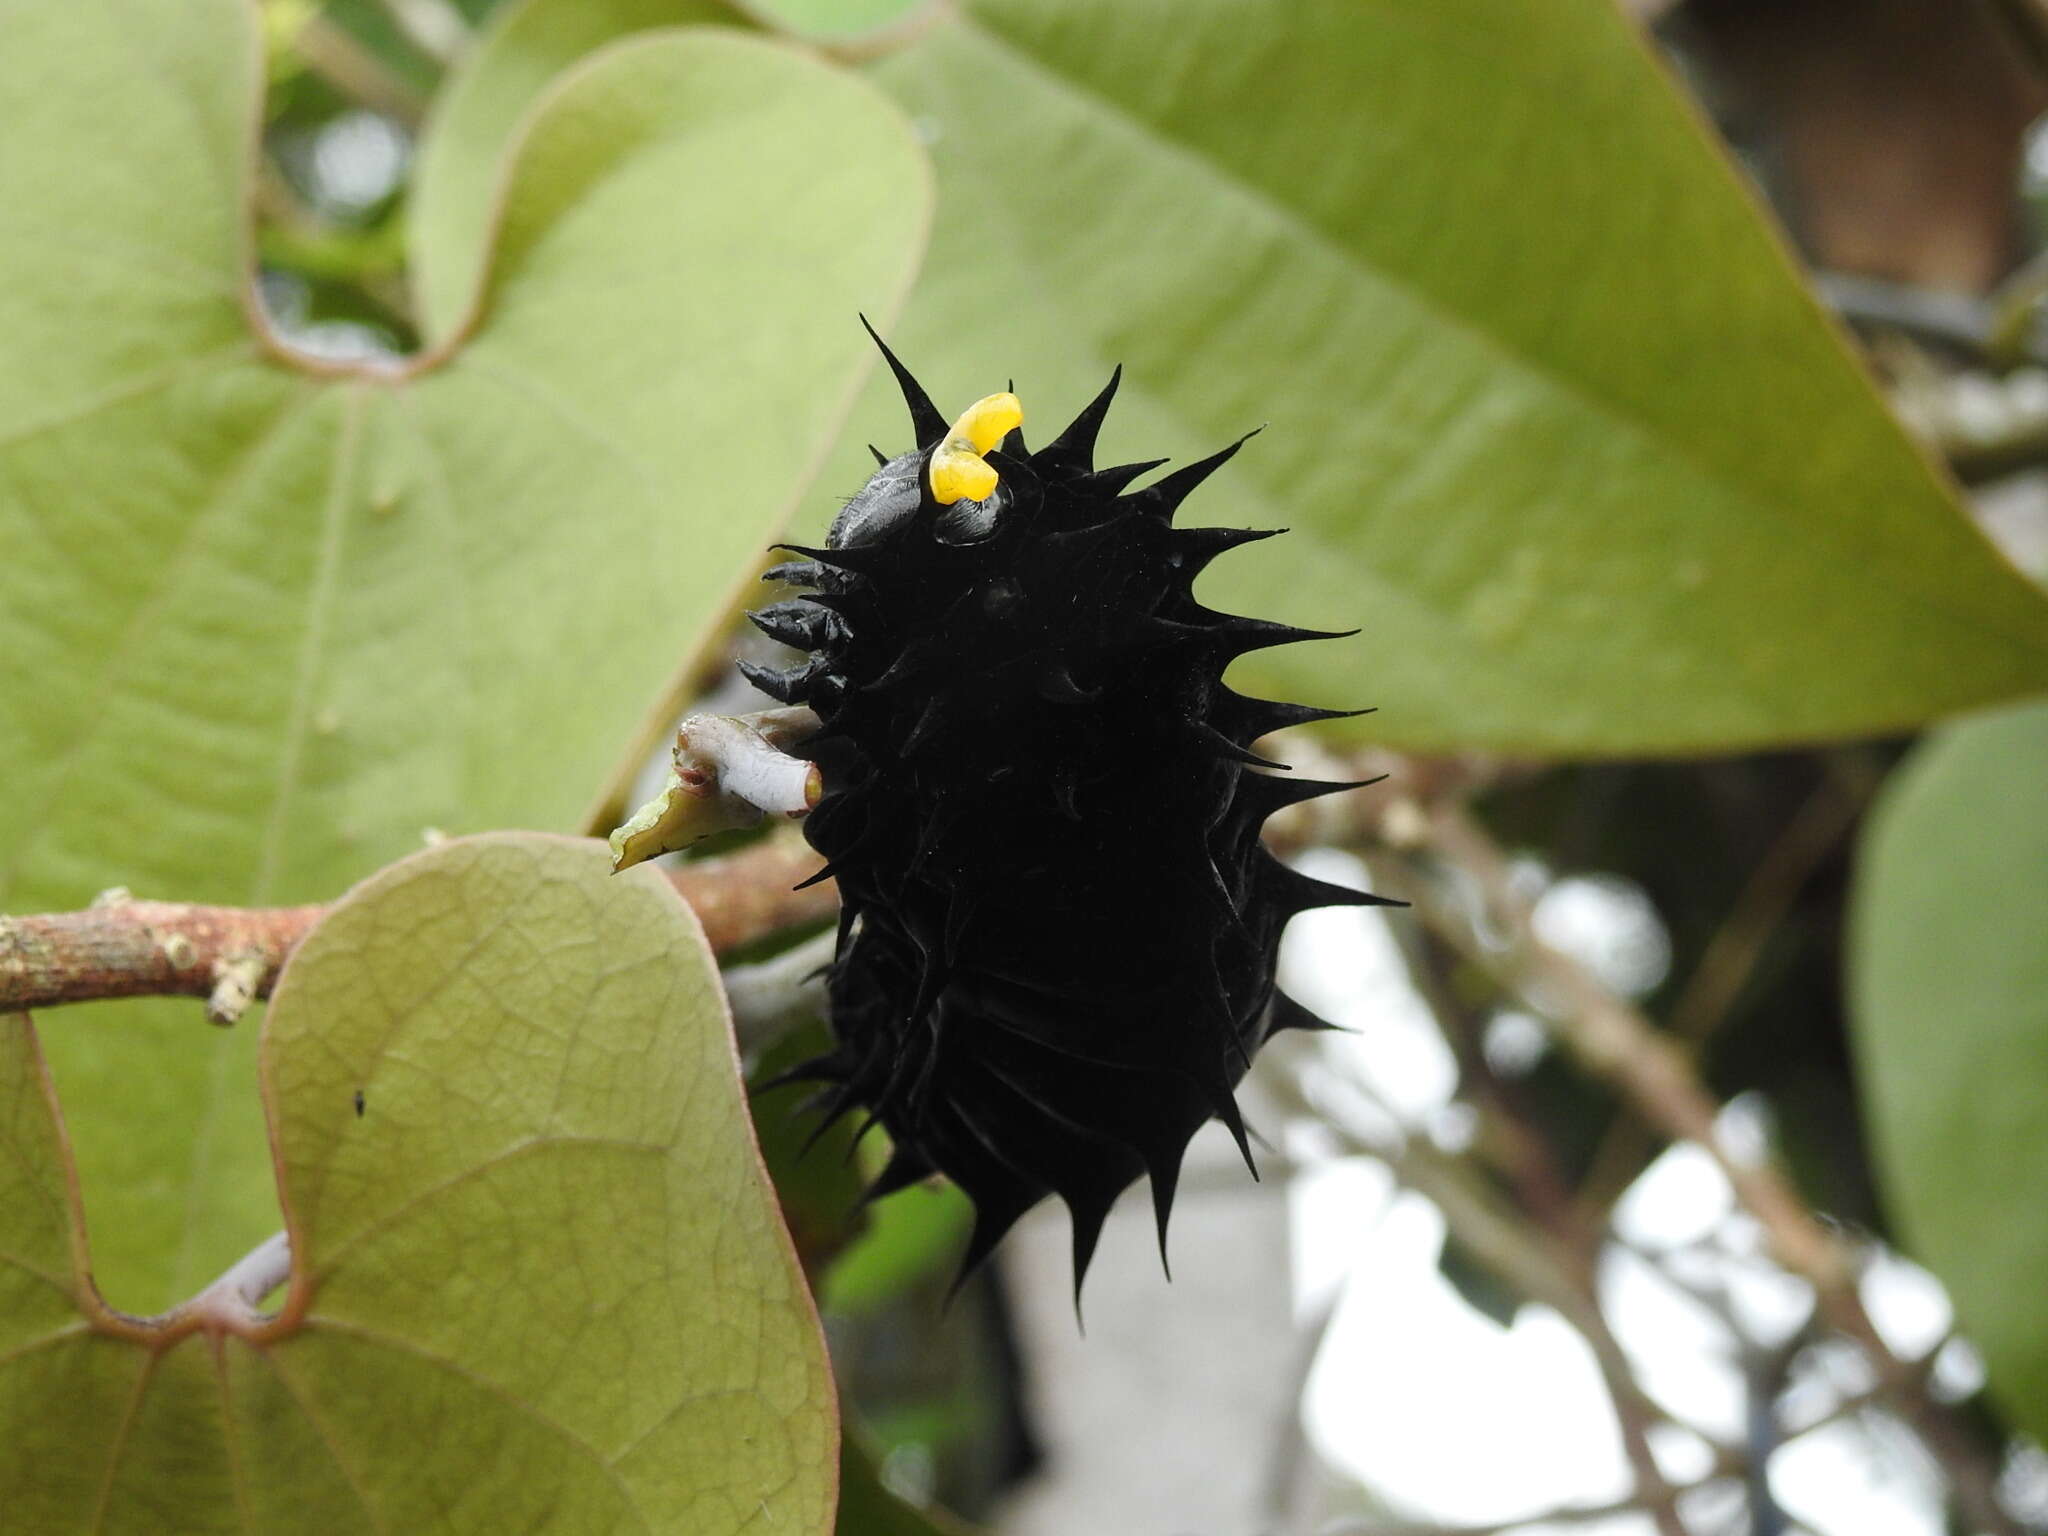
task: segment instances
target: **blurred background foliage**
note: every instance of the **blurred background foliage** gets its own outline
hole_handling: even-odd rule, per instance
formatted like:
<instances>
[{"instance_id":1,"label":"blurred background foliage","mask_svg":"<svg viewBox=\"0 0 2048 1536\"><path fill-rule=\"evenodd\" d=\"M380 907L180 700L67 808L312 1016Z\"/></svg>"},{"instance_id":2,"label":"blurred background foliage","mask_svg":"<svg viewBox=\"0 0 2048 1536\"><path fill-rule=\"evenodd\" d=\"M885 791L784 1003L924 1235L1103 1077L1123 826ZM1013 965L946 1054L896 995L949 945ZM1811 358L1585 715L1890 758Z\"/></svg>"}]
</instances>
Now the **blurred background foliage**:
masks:
<instances>
[{"instance_id":1,"label":"blurred background foliage","mask_svg":"<svg viewBox=\"0 0 2048 1536\"><path fill-rule=\"evenodd\" d=\"M1571 1528L1619 1533L2048 1531L2048 742L2040 704L1939 724L2048 687L2048 463L2048 18L2029 0L1634 0L1617 21L1603 4L1284 5L788 0L266 0L263 149L253 183L262 305L283 344L313 367L377 367L461 336L488 262L497 179L526 112L595 52L629 35L692 21L797 36L895 98L938 168L937 214L923 271L894 336L944 405L1016 378L1029 408L1074 408L1117 361L1129 368L1114 445L1184 459L1265 420L1275 428L1211 495L1206 519L1296 525L1220 594L1241 609L1367 630L1347 651L1274 661L1248 687L1383 710L1351 736L1302 745L1296 765L1342 772L1406 754L1380 808L1290 829L1296 851L1339 848L1470 920L1472 951L1419 921L1398 932L1399 984L1426 1007L1452 1075L1430 1115L1345 1124L1333 1101L1399 1091L1341 1056L1264 1065L1268 1133L1283 1173L1376 1159L1445 1213L1440 1272L1465 1305L1501 1326L1550 1307L1601 1350L1609 1259L1639 1243L1615 1212L1669 1157L1671 1135L1536 1022L1574 1004L1488 964L1486 931L1508 901L1698 1069L1732 1134L1775 1163L1858 1261L1873 1314L1907 1254L1940 1276L1961 1319L1894 1351L1910 1382L1850 1360L1813 1294L1771 1324L1713 1292L1734 1270L1656 1260L1720 1326L1714 1347L1744 1385L1741 1423L1706 1430L1625 1377L1608 1383L1636 1478L1598 1522L1599 1489L1568 1499ZM1015 1293L1036 1271L1000 1267L943 1305L967 1213L952 1191L914 1190L862 1212L854 1193L877 1148L826 1144L799 1158L806 1128L773 1097L759 1102L763 1143L821 1302L850 1424L842 1532L1129 1529L1061 1486L1059 1366ZM1299 1308L1300 1357L1266 1360L1291 1410L1278 1425L1214 1414L1261 1485L1255 1507L1213 1510L1213 1532L1553 1530L1540 1518L1478 1521L1388 1496L1343 1453L1344 1424L1302 1408L1329 1298ZM897 409L875 385L794 510L808 532L860 481L866 440L898 445ZM1397 818L1469 800L1479 832L1512 860L1502 890L1473 895L1474 865ZM1797 246L1808 289L1647 59L1659 55ZM1840 1428L1871 1467L1796 1487L1772 1471ZM1694 1247L1790 1282L1734 1206ZM720 627L694 658L707 680L750 641ZM1563 1300L1517 1257L1563 1254ZM1892 411L1838 346L1845 325ZM679 488L683 516L724 516Z\"/></svg>"}]
</instances>

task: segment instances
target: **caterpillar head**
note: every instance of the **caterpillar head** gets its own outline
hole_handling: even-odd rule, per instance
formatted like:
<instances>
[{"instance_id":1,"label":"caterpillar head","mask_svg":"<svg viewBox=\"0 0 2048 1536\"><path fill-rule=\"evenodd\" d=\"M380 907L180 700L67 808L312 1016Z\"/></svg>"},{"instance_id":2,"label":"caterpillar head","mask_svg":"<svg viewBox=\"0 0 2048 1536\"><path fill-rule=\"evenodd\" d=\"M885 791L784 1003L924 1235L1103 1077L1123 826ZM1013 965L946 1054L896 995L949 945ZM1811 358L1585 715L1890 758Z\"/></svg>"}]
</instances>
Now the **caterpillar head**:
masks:
<instances>
[{"instance_id":1,"label":"caterpillar head","mask_svg":"<svg viewBox=\"0 0 2048 1536\"><path fill-rule=\"evenodd\" d=\"M934 441L890 459L875 449L879 469L843 508L828 534L828 547L841 548L883 542L915 520L923 518L941 543L972 544L991 536L1002 510L1015 500L989 455L1022 427L1022 407L1014 394L1007 391L977 401ZM1021 453L1021 436L1014 437L1014 447Z\"/></svg>"}]
</instances>

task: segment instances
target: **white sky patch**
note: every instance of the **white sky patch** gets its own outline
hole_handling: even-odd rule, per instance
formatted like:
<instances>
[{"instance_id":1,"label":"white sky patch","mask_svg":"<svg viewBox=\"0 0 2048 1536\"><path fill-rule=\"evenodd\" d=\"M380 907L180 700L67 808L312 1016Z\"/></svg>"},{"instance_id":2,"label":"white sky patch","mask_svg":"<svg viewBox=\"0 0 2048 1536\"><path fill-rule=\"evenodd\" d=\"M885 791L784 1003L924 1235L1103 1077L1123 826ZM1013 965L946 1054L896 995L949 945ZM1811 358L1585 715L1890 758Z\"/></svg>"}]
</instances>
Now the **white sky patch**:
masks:
<instances>
[{"instance_id":1,"label":"white sky patch","mask_svg":"<svg viewBox=\"0 0 2048 1536\"><path fill-rule=\"evenodd\" d=\"M1727 1102L1715 1117L1715 1133L1723 1150L1734 1161L1755 1165L1763 1164L1769 1156L1771 1137L1770 1110L1762 1096L1754 1091L1744 1091Z\"/></svg>"},{"instance_id":2,"label":"white sky patch","mask_svg":"<svg viewBox=\"0 0 2048 1536\"><path fill-rule=\"evenodd\" d=\"M1963 1401L1985 1388L1988 1378L1982 1355L1967 1338L1957 1336L1949 1339L1936 1358L1930 1379L1931 1389L1938 1400L1953 1403ZM2048 1524L2047 1515L2038 1523Z\"/></svg>"},{"instance_id":3,"label":"white sky patch","mask_svg":"<svg viewBox=\"0 0 2048 1536\"><path fill-rule=\"evenodd\" d=\"M358 212L377 204L397 187L411 157L411 140L404 130L389 118L366 110L352 110L337 115L316 131L307 160L312 194L321 205L339 210Z\"/></svg>"},{"instance_id":4,"label":"white sky patch","mask_svg":"<svg viewBox=\"0 0 2048 1536\"><path fill-rule=\"evenodd\" d=\"M1679 1143L1664 1151L1619 1199L1613 1211L1613 1228L1626 1240L1645 1249L1659 1251L1705 1241L1733 1209L1733 1195L1724 1175L1705 1151L1691 1143Z\"/></svg>"},{"instance_id":5,"label":"white sky patch","mask_svg":"<svg viewBox=\"0 0 2048 1536\"><path fill-rule=\"evenodd\" d=\"M1289 924L1280 957L1280 986L1316 1014L1353 1032L1322 1037L1323 1057L1333 1075L1366 1085L1370 1098L1383 1102L1406 1128L1423 1126L1450 1103L1457 1083L1457 1068L1428 1008L1411 986L1400 950L1381 912L1356 908L1325 908L1304 913ZM1297 860L1298 869L1317 878L1362 889L1369 885L1364 865L1351 855L1316 849ZM1369 1106L1351 1102L1343 1112L1371 1114Z\"/></svg>"},{"instance_id":6,"label":"white sky patch","mask_svg":"<svg viewBox=\"0 0 2048 1536\"><path fill-rule=\"evenodd\" d=\"M1305 1319L1336 1303L1302 1402L1308 1437L1333 1468L1412 1518L1453 1524L1494 1522L1624 1498L1633 1485L1606 1392L1584 1340L1550 1309L1526 1304L1506 1329L1472 1308L1437 1271L1444 1219L1424 1198L1398 1190L1383 1165L1348 1153L1341 1126L1376 1140L1403 1133L1461 1146L1472 1130L1470 1110L1455 1101L1456 1063L1408 978L1396 938L1379 912L1324 908L1291 923L1281 957L1281 984L1316 1013L1357 1033L1320 1037L1303 1085L1327 1123L1289 1127L1288 1149L1306 1168L1290 1187L1297 1309ZM1681 1143L1664 1151L1618 1201L1598 1277L1603 1308L1644 1389L1681 1424L1653 1429L1651 1447L1668 1479L1691 1484L1713 1467L1713 1441L1740 1446L1748 1437L1749 1391L1730 1321L1754 1344L1789 1341L1813 1309L1812 1288L1770 1261L1762 1228L1739 1207L1722 1172L1699 1147ZM1771 1457L1771 1487L1798 1530L1817 1536L1943 1536L1938 1474L1906 1430L1883 1412L1863 1411L1795 1437ZM1544 936L1620 990L1639 994L1661 981L1670 963L1669 936L1637 886L1600 876L1567 878L1548 888ZM1982 1364L1965 1340L1940 1344L1954 1320L1939 1281L1907 1260L1881 1252L1861 1282L1865 1301L1887 1342L1909 1357L1942 1347L1936 1386L1961 1397L1982 1386ZM1823 1338L1796 1355L1778 1409L1788 1431L1815 1422L1870 1386L1868 1362L1846 1342ZM1716 1124L1732 1155L1747 1160L1769 1155L1770 1105L1752 1093L1725 1106ZM1490 1022L1485 1046L1501 1070L1525 1069L1545 1048L1541 1023L1506 1011ZM1724 1480L1685 1495L1700 1530L1746 1529L1740 1484ZM1534 1536L1653 1536L1647 1516L1525 1527ZM1370 884L1358 859L1321 850L1299 860L1305 873L1360 889ZM2030 1471L2048 1489L2048 1457Z\"/></svg>"},{"instance_id":7,"label":"white sky patch","mask_svg":"<svg viewBox=\"0 0 2048 1536\"><path fill-rule=\"evenodd\" d=\"M1367 1264L1378 1262L1381 1223L1398 1192L1385 1165L1367 1158L1348 1157L1316 1164L1287 1181L1287 1191L1291 1209L1292 1269L1296 1317L1306 1318L1335 1302L1349 1276Z\"/></svg>"},{"instance_id":8,"label":"white sky patch","mask_svg":"<svg viewBox=\"0 0 2048 1536\"><path fill-rule=\"evenodd\" d=\"M1774 1495L1788 1514L1821 1536L1945 1536L1946 1526L1937 1476L1916 1441L1900 1426L1875 1414L1818 1428L1779 1449L1770 1462L1769 1481Z\"/></svg>"},{"instance_id":9,"label":"white sky patch","mask_svg":"<svg viewBox=\"0 0 2048 1536\"><path fill-rule=\"evenodd\" d=\"M1400 1196L1374 1232L1367 1261L1354 1271L1308 1383L1305 1406L1310 1435L1324 1455L1395 1505L1431 1519L1476 1523L1502 1520L1573 1504L1598 1504L1625 1496L1630 1481L1612 1414L1591 1352L1570 1326L1547 1308L1526 1305L1511 1328L1502 1328L1467 1305L1436 1269L1444 1222L1433 1206L1413 1194ZM1608 1522L1614 1536L1648 1529L1640 1521ZM1316 1198L1309 1196L1303 1215L1316 1219Z\"/></svg>"},{"instance_id":10,"label":"white sky patch","mask_svg":"<svg viewBox=\"0 0 2048 1536\"><path fill-rule=\"evenodd\" d=\"M1874 1325L1893 1352L1907 1358L1920 1358L1937 1347L1954 1325L1954 1310L1944 1289L1931 1273L1901 1256L1884 1249L1871 1260L1860 1279L1859 1292Z\"/></svg>"},{"instance_id":11,"label":"white sky patch","mask_svg":"<svg viewBox=\"0 0 2048 1536\"><path fill-rule=\"evenodd\" d=\"M1998 1492L2004 1502L2019 1518L2048 1526L2048 1452L2036 1445L2028 1444L2017 1448L2009 1457L1999 1479Z\"/></svg>"},{"instance_id":12,"label":"white sky patch","mask_svg":"<svg viewBox=\"0 0 2048 1536\"><path fill-rule=\"evenodd\" d=\"M1611 1328L1635 1364L1638 1381L1654 1400L1681 1419L1724 1441L1741 1441L1747 1418L1747 1388L1726 1329L1700 1304L1640 1256L1610 1244L1599 1266L1599 1292Z\"/></svg>"},{"instance_id":13,"label":"white sky patch","mask_svg":"<svg viewBox=\"0 0 2048 1536\"><path fill-rule=\"evenodd\" d=\"M277 325L278 335L295 350L314 358L337 363L392 361L400 355L386 337L374 328L352 321L335 319L295 325Z\"/></svg>"},{"instance_id":14,"label":"white sky patch","mask_svg":"<svg viewBox=\"0 0 2048 1536\"><path fill-rule=\"evenodd\" d=\"M1647 1425L1646 1436L1658 1467L1667 1480L1676 1485L1696 1483L1706 1477L1715 1465L1715 1450L1708 1440L1687 1426L1666 1422Z\"/></svg>"},{"instance_id":15,"label":"white sky patch","mask_svg":"<svg viewBox=\"0 0 2048 1536\"><path fill-rule=\"evenodd\" d=\"M1631 998L1645 995L1663 981L1671 966L1671 943L1664 923L1641 885L1619 875L1601 874L1565 876L1549 886L1537 900L1530 919L1535 933L1545 944L1579 961L1609 988Z\"/></svg>"},{"instance_id":16,"label":"white sky patch","mask_svg":"<svg viewBox=\"0 0 2048 1536\"><path fill-rule=\"evenodd\" d=\"M1817 1302L1811 1283L1777 1268L1758 1254L1745 1261L1737 1260L1728 1264L1724 1280L1728 1305L1746 1338L1767 1347L1779 1347L1789 1342L1812 1316Z\"/></svg>"},{"instance_id":17,"label":"white sky patch","mask_svg":"<svg viewBox=\"0 0 2048 1536\"><path fill-rule=\"evenodd\" d=\"M1518 1010L1502 1010L1489 1019L1483 1031L1482 1049L1487 1061L1496 1073L1511 1077L1525 1075L1539 1063L1549 1048L1548 1032L1540 1020L1530 1013Z\"/></svg>"}]
</instances>

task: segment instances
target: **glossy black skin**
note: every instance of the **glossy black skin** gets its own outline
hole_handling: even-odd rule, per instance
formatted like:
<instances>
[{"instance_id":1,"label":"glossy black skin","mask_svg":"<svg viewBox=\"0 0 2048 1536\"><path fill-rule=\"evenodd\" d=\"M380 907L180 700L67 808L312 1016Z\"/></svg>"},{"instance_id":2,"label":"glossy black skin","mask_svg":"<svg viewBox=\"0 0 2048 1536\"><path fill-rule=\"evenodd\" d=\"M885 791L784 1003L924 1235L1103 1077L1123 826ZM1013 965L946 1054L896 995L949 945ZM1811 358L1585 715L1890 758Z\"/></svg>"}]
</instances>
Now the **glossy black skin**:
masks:
<instances>
[{"instance_id":1,"label":"glossy black skin","mask_svg":"<svg viewBox=\"0 0 2048 1536\"><path fill-rule=\"evenodd\" d=\"M934 503L924 468L946 425L895 357L919 447L885 463L836 521L825 548L770 575L817 590L754 616L766 632L812 650L810 662L785 672L747 669L770 695L814 708L825 726L802 750L823 768L827 793L805 825L842 893L840 944L829 982L836 1050L792 1075L826 1083L830 1116L865 1106L896 1147L876 1194L943 1172L973 1199L978 1219L960 1274L969 1274L1024 1211L1054 1193L1072 1209L1077 1290L1112 1201L1140 1175L1150 1175L1162 1246L1184 1146L1213 1114L1226 1122L1251 1160L1232 1092L1259 1047L1279 1028L1320 1025L1274 989L1277 943L1287 918L1306 907L1380 900L1296 875L1263 850L1258 828L1279 806L1353 786L1271 776L1246 749L1265 732L1338 712L1246 699L1220 684L1223 667L1243 651L1320 635L1215 613L1193 599L1192 582L1212 557L1265 532L1172 527L1175 509L1238 445L1131 494L1120 493L1152 464L1093 469L1093 441L1118 379L1050 447L1029 455L1016 433L989 457L1000 484L986 503Z\"/></svg>"}]
</instances>

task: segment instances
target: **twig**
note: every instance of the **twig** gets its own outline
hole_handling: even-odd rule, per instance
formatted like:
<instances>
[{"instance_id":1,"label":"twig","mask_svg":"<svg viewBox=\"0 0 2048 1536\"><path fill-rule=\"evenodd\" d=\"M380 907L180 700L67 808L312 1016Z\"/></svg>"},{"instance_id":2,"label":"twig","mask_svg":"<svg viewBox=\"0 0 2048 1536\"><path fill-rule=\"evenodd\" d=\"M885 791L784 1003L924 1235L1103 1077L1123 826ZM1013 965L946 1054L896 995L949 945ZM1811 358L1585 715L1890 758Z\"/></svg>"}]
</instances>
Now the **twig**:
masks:
<instances>
[{"instance_id":1,"label":"twig","mask_svg":"<svg viewBox=\"0 0 2048 1536\"><path fill-rule=\"evenodd\" d=\"M320 14L304 21L291 41L309 68L345 96L396 121L416 132L425 114L425 97L346 30Z\"/></svg>"},{"instance_id":2,"label":"twig","mask_svg":"<svg viewBox=\"0 0 2048 1536\"><path fill-rule=\"evenodd\" d=\"M1508 944L1497 951L1486 946L1463 916L1436 899L1419 902L1426 920L1550 1019L1557 1036L1589 1072L1609 1083L1653 1125L1673 1138L1695 1142L1717 1163L1741 1204L1759 1221L1778 1264L1812 1284L1825 1321L1861 1348L1897 1405L1947 1472L1964 1513L1980 1532L2022 1536L2022 1528L2004 1509L1996 1494L1996 1470L1953 1416L1932 1398L1918 1372L1891 1352L1866 1312L1857 1287L1858 1259L1803 1203L1773 1167L1736 1155L1718 1133L1716 1102L1700 1082L1684 1050L1577 962L1543 944L1533 933L1529 904L1513 886L1505 856L1465 807L1443 805L1435 812L1429 846L1475 882Z\"/></svg>"},{"instance_id":3,"label":"twig","mask_svg":"<svg viewBox=\"0 0 2048 1536\"><path fill-rule=\"evenodd\" d=\"M1872 347L1888 377L1891 404L1906 426L1942 456L1959 481L1968 486L1982 485L2039 465L2048 455L2048 411L2043 404L2043 378L2048 366L2038 361L2003 378L1988 377L1980 371L1942 366L1903 340L1879 337Z\"/></svg>"},{"instance_id":4,"label":"twig","mask_svg":"<svg viewBox=\"0 0 2048 1536\"><path fill-rule=\"evenodd\" d=\"M1696 1048L1714 1035L1748 984L1768 942L1819 865L1852 828L1879 782L1879 775L1866 769L1830 773L1793 815L1757 865L1713 935L1670 1010L1667 1025L1669 1035ZM1653 1141L1642 1119L1626 1106L1595 1152L1583 1183L1580 1206L1589 1212L1604 1212L1637 1175Z\"/></svg>"},{"instance_id":5,"label":"twig","mask_svg":"<svg viewBox=\"0 0 2048 1536\"><path fill-rule=\"evenodd\" d=\"M257 909L132 900L122 896L74 913L0 918L0 1013L38 1009L67 1003L150 995L208 998L212 1018L268 994L289 952L328 909L322 905ZM715 953L723 954L771 933L826 919L837 909L836 891L829 881L799 892L791 888L818 870L819 858L799 842L775 838L724 858L685 864L667 872L683 897L695 910Z\"/></svg>"},{"instance_id":6,"label":"twig","mask_svg":"<svg viewBox=\"0 0 2048 1536\"><path fill-rule=\"evenodd\" d=\"M194 1299L177 1310L183 1319L205 1327L243 1333L268 1321L258 1310L262 1299L290 1279L291 1259L288 1235L279 1231L248 1252Z\"/></svg>"},{"instance_id":7,"label":"twig","mask_svg":"<svg viewBox=\"0 0 2048 1536\"><path fill-rule=\"evenodd\" d=\"M152 995L212 997L231 959L244 977L252 977L251 995L266 996L285 955L326 909L322 906L252 909L127 900L97 903L84 911L44 916L0 917L0 1012L22 1011L70 1002Z\"/></svg>"},{"instance_id":8,"label":"twig","mask_svg":"<svg viewBox=\"0 0 2048 1536\"><path fill-rule=\"evenodd\" d=\"M1797 810L1751 874L1670 1011L1668 1028L1679 1039L1696 1043L1711 1037L1750 979L1764 947L1817 868L1853 826L1879 783L1879 775L1867 769L1859 772L1830 773Z\"/></svg>"},{"instance_id":9,"label":"twig","mask_svg":"<svg viewBox=\"0 0 2048 1536\"><path fill-rule=\"evenodd\" d=\"M1382 1162L1400 1184L1425 1196L1439 1209L1447 1225L1483 1265L1523 1296L1554 1308L1582 1337L1592 1352L1615 1413L1618 1430L1638 1487L1628 1506L1650 1514L1662 1536L1688 1536L1676 1508L1676 1493L1657 1464L1647 1431L1668 1417L1637 1383L1632 1365L1598 1305L1585 1256L1558 1234L1519 1218L1476 1180L1468 1167L1415 1136L1367 1136L1353 1127L1336 1125L1332 1128L1357 1150ZM1306 1114L1315 1114L1296 1078L1280 1073L1268 1084ZM1353 1083L1395 1125L1399 1120L1366 1083Z\"/></svg>"},{"instance_id":10,"label":"twig","mask_svg":"<svg viewBox=\"0 0 2048 1536\"><path fill-rule=\"evenodd\" d=\"M800 890L794 887L818 873L824 861L795 836L777 836L728 856L685 863L665 871L700 920L714 953L724 955L764 937L790 929L828 921L838 910L837 887L830 879Z\"/></svg>"},{"instance_id":11,"label":"twig","mask_svg":"<svg viewBox=\"0 0 2048 1536\"><path fill-rule=\"evenodd\" d=\"M1599 1229L1582 1221L1558 1157L1512 1083L1504 1082L1486 1058L1483 1046L1484 1021L1461 997L1453 971L1455 956L1445 939L1422 925L1406 924L1395 929L1411 982L1431 1011L1458 1064L1461 1079L1483 1114L1481 1147L1514 1185L1522 1205L1545 1227L1579 1254L1588 1274L1598 1246Z\"/></svg>"},{"instance_id":12,"label":"twig","mask_svg":"<svg viewBox=\"0 0 2048 1536\"><path fill-rule=\"evenodd\" d=\"M1992 307L1982 299L1965 293L1941 291L1851 273L1819 272L1813 279L1820 295L1840 316L1858 326L1896 331L1919 342L1955 353L1975 362L1987 361L1997 323Z\"/></svg>"},{"instance_id":13,"label":"twig","mask_svg":"<svg viewBox=\"0 0 2048 1536\"><path fill-rule=\"evenodd\" d=\"M1461 1075L1486 1114L1486 1124L1535 1230L1526 1238L1549 1249L1560 1287L1569 1287L1571 1306L1562 1305L1560 1295L1546 1296L1584 1337L1601 1371L1627 1457L1637 1481L1637 1499L1667 1536L1685 1536L1673 1493L1655 1459L1647 1432L1666 1417L1643 1391L1599 1304L1596 1276L1600 1229L1584 1222L1571 1199L1558 1159L1534 1116L1526 1112L1512 1086L1501 1080L1484 1057L1481 1021L1461 1001L1451 972L1452 952L1441 936L1418 926L1402 943L1412 982L1431 1009L1459 1065Z\"/></svg>"},{"instance_id":14,"label":"twig","mask_svg":"<svg viewBox=\"0 0 2048 1536\"><path fill-rule=\"evenodd\" d=\"M735 798L761 812L796 817L816 806L821 788L817 764L789 755L788 749L819 729L818 716L805 708L784 708L742 716L699 715L685 719L678 731L673 760L679 776L693 794L703 797L716 793Z\"/></svg>"},{"instance_id":15,"label":"twig","mask_svg":"<svg viewBox=\"0 0 2048 1536\"><path fill-rule=\"evenodd\" d=\"M1366 842L1408 847L1428 831L1427 807L1443 801L1463 799L1533 773L1533 764L1477 754L1432 757L1406 756L1374 747L1336 753L1300 733L1284 731L1259 742L1260 751L1281 757L1299 775L1335 781L1360 780L1374 785L1369 793L1340 794L1312 799L1281 810L1266 821L1262 836L1269 847L1282 855L1319 845L1356 846Z\"/></svg>"},{"instance_id":16,"label":"twig","mask_svg":"<svg viewBox=\"0 0 2048 1536\"><path fill-rule=\"evenodd\" d=\"M1820 294L1838 314L1871 336L1872 350L1892 376L1890 392L1894 408L1945 460L1964 485L1982 484L2048 462L2048 421L2038 405L2038 370L2048 367L2048 330L2044 330L2039 302L2048 274L2033 262L1992 300L1849 274L1821 273L1815 279ZM2025 367L2036 376L2009 381L1954 374L1933 359L1901 347L1885 348L1886 333L1979 370L2008 374Z\"/></svg>"},{"instance_id":17,"label":"twig","mask_svg":"<svg viewBox=\"0 0 2048 1536\"><path fill-rule=\"evenodd\" d=\"M1856 1263L1817 1222L1773 1171L1746 1161L1729 1150L1716 1129L1717 1104L1698 1081L1684 1052L1578 963L1535 938L1528 903L1512 884L1506 858L1463 808L1441 806L1436 813L1429 846L1474 881L1507 945L1495 952L1443 901L1424 894L1418 905L1433 927L1549 1018L1558 1037L1593 1074L1609 1082L1666 1134L1698 1143L1716 1161L1742 1200L1763 1223L1780 1263L1825 1291L1851 1290Z\"/></svg>"},{"instance_id":18,"label":"twig","mask_svg":"<svg viewBox=\"0 0 2048 1536\"><path fill-rule=\"evenodd\" d=\"M1830 1406L1794 1424L1783 1426L1780 1439L1788 1442L1882 1405L1891 1388L1881 1382L1863 1390L1846 1393ZM1931 1348L1906 1363L1923 1382L1931 1379L1943 1351L1957 1335L1951 1329Z\"/></svg>"}]
</instances>

